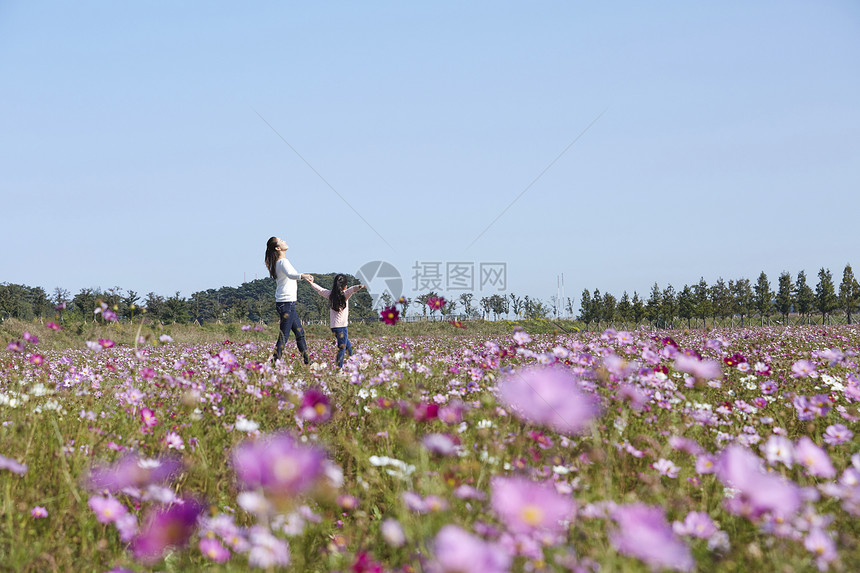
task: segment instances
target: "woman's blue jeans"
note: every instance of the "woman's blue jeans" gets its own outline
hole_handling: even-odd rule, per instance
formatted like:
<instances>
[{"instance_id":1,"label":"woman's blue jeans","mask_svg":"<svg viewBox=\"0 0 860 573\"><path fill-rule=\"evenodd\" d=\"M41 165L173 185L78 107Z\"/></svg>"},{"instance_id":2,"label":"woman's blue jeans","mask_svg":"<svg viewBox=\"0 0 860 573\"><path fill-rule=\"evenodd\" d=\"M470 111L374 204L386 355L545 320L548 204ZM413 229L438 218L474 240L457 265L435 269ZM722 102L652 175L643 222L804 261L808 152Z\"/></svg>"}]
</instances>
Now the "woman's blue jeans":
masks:
<instances>
[{"instance_id":1,"label":"woman's blue jeans","mask_svg":"<svg viewBox=\"0 0 860 573\"><path fill-rule=\"evenodd\" d=\"M348 338L348 327L335 327L330 330L335 334L337 346L337 355L336 359L338 367L342 367L344 361L345 353L347 353L351 356L353 352L351 344Z\"/></svg>"},{"instance_id":2,"label":"woman's blue jeans","mask_svg":"<svg viewBox=\"0 0 860 573\"><path fill-rule=\"evenodd\" d=\"M280 331L275 351L274 359L277 360L281 358L286 343L289 337L291 331L295 334L296 342L299 351L301 352L306 363L308 362L307 347L304 330L295 308L295 302L276 302L276 308L280 318L279 327Z\"/></svg>"}]
</instances>

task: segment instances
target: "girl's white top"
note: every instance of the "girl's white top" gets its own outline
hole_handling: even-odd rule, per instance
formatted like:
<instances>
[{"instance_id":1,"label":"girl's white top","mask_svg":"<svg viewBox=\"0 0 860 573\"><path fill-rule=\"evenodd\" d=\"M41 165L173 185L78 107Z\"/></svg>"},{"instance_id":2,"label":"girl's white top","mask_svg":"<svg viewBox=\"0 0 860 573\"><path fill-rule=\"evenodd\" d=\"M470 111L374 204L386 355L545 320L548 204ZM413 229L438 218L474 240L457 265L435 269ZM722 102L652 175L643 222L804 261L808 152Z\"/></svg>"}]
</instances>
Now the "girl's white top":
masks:
<instances>
[{"instance_id":1,"label":"girl's white top","mask_svg":"<svg viewBox=\"0 0 860 573\"><path fill-rule=\"evenodd\" d=\"M301 275L290 263L288 259L285 258L277 260L276 267L277 282L275 298L276 302L295 302L297 299L297 281Z\"/></svg>"},{"instance_id":2,"label":"girl's white top","mask_svg":"<svg viewBox=\"0 0 860 573\"><path fill-rule=\"evenodd\" d=\"M360 289L361 285L356 285L344 290L344 295L347 302L344 308L340 311L335 311L334 309L330 309L330 327L333 328L344 327L348 326L348 318L349 310L348 299L356 292ZM313 288L323 297L330 300L331 291L320 286L315 283L310 283Z\"/></svg>"}]
</instances>

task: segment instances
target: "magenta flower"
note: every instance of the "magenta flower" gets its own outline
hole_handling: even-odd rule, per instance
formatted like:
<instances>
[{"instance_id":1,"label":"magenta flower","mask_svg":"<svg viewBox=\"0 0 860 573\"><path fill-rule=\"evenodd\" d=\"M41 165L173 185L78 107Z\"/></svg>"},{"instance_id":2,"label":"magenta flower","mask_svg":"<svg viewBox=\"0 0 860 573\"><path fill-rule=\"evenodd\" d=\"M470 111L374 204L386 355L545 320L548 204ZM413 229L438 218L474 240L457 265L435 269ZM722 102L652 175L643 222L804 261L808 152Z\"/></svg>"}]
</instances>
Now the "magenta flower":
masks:
<instances>
[{"instance_id":1,"label":"magenta flower","mask_svg":"<svg viewBox=\"0 0 860 573\"><path fill-rule=\"evenodd\" d=\"M299 415L304 419L312 423L322 423L330 419L332 415L332 408L328 396L318 388L309 388L304 392L299 409Z\"/></svg>"},{"instance_id":2,"label":"magenta flower","mask_svg":"<svg viewBox=\"0 0 860 573\"><path fill-rule=\"evenodd\" d=\"M500 401L522 418L530 422L551 427L561 433L583 433L588 429L592 421L599 413L600 409L596 398L582 390L578 381L568 370L558 367L531 367L509 374L498 383Z\"/></svg>"},{"instance_id":3,"label":"magenta flower","mask_svg":"<svg viewBox=\"0 0 860 573\"><path fill-rule=\"evenodd\" d=\"M48 516L48 513L45 507L39 506L34 506L30 512L32 517L37 518L44 518Z\"/></svg>"},{"instance_id":4,"label":"magenta flower","mask_svg":"<svg viewBox=\"0 0 860 573\"><path fill-rule=\"evenodd\" d=\"M8 343L7 350L11 352L23 352L25 349L25 345L23 341L13 341Z\"/></svg>"},{"instance_id":5,"label":"magenta flower","mask_svg":"<svg viewBox=\"0 0 860 573\"><path fill-rule=\"evenodd\" d=\"M383 309L380 314L380 320L389 325L393 325L398 322L400 313L394 306L390 306Z\"/></svg>"},{"instance_id":6,"label":"magenta flower","mask_svg":"<svg viewBox=\"0 0 860 573\"><path fill-rule=\"evenodd\" d=\"M843 424L835 424L827 427L824 436L824 441L829 445L834 446L843 444L853 439L854 433Z\"/></svg>"},{"instance_id":7,"label":"magenta flower","mask_svg":"<svg viewBox=\"0 0 860 573\"><path fill-rule=\"evenodd\" d=\"M433 310L439 310L443 308L447 304L447 300L443 297L434 297L436 296L427 298L427 305Z\"/></svg>"},{"instance_id":8,"label":"magenta flower","mask_svg":"<svg viewBox=\"0 0 860 573\"><path fill-rule=\"evenodd\" d=\"M439 569L445 573L458 573L468 571L472 571L484 573L505 573L510 571L512 557L500 545L488 542L455 525L450 524L442 527L436 536L434 542L434 552Z\"/></svg>"},{"instance_id":9,"label":"magenta flower","mask_svg":"<svg viewBox=\"0 0 860 573\"><path fill-rule=\"evenodd\" d=\"M818 446L807 436L802 436L797 442L795 446L795 459L807 469L809 475L826 478L832 478L836 476L836 471L829 456L824 449Z\"/></svg>"},{"instance_id":10,"label":"magenta flower","mask_svg":"<svg viewBox=\"0 0 860 573\"><path fill-rule=\"evenodd\" d=\"M141 530L132 543L132 550L136 559L146 563L154 563L160 560L165 550L169 547L184 547L196 528L198 517L202 514L204 507L197 501L189 498L167 506L150 510L144 520Z\"/></svg>"},{"instance_id":11,"label":"magenta flower","mask_svg":"<svg viewBox=\"0 0 860 573\"><path fill-rule=\"evenodd\" d=\"M279 433L254 442L246 442L236 447L232 456L233 465L237 476L244 485L251 488L261 487L266 492L277 496L292 497L305 492L314 486L323 473L326 456L323 451L316 448L298 444L289 433Z\"/></svg>"},{"instance_id":12,"label":"magenta flower","mask_svg":"<svg viewBox=\"0 0 860 573\"><path fill-rule=\"evenodd\" d=\"M680 470L671 460L661 458L656 462L652 463L651 467L656 470L660 474L672 478L677 478Z\"/></svg>"},{"instance_id":13,"label":"magenta flower","mask_svg":"<svg viewBox=\"0 0 860 573\"><path fill-rule=\"evenodd\" d=\"M141 421L142 421L145 428L150 428L158 424L158 420L155 415L154 411L145 407L141 409L140 414Z\"/></svg>"},{"instance_id":14,"label":"magenta flower","mask_svg":"<svg viewBox=\"0 0 860 573\"><path fill-rule=\"evenodd\" d=\"M561 532L566 528L562 522L572 519L574 513L575 505L571 497L558 493L551 484L534 482L526 478L497 476L491 479L491 506L510 531L527 533L536 531Z\"/></svg>"},{"instance_id":15,"label":"magenta flower","mask_svg":"<svg viewBox=\"0 0 860 573\"><path fill-rule=\"evenodd\" d=\"M209 559L217 563L222 563L230 559L231 555L230 551L222 545L220 541L215 538L207 537L200 540L199 547L202 554Z\"/></svg>"},{"instance_id":16,"label":"magenta flower","mask_svg":"<svg viewBox=\"0 0 860 573\"><path fill-rule=\"evenodd\" d=\"M102 338L98 339L98 344L103 348L112 348L115 344L112 340L108 339L107 339Z\"/></svg>"},{"instance_id":17,"label":"magenta flower","mask_svg":"<svg viewBox=\"0 0 860 573\"><path fill-rule=\"evenodd\" d=\"M716 475L724 485L734 488L739 492L736 497L726 500L728 511L755 519L766 512L785 517L793 515L800 507L802 501L800 488L795 484L777 475L767 473L763 467L762 460L747 448L737 445L731 445L722 452L717 462Z\"/></svg>"},{"instance_id":18,"label":"magenta flower","mask_svg":"<svg viewBox=\"0 0 860 573\"><path fill-rule=\"evenodd\" d=\"M654 569L664 568L682 571L692 571L696 565L689 547L677 537L666 519L663 509L642 504L616 507L611 516L619 528L610 535L611 541L618 551L641 560Z\"/></svg>"},{"instance_id":19,"label":"magenta flower","mask_svg":"<svg viewBox=\"0 0 860 573\"><path fill-rule=\"evenodd\" d=\"M52 330L57 331L61 330L62 328L63 327L53 322L50 322L46 324L46 327Z\"/></svg>"},{"instance_id":20,"label":"magenta flower","mask_svg":"<svg viewBox=\"0 0 860 573\"><path fill-rule=\"evenodd\" d=\"M449 434L432 433L424 436L422 443L427 450L433 453L444 456L452 456L457 454L457 448L459 440L455 441Z\"/></svg>"}]
</instances>

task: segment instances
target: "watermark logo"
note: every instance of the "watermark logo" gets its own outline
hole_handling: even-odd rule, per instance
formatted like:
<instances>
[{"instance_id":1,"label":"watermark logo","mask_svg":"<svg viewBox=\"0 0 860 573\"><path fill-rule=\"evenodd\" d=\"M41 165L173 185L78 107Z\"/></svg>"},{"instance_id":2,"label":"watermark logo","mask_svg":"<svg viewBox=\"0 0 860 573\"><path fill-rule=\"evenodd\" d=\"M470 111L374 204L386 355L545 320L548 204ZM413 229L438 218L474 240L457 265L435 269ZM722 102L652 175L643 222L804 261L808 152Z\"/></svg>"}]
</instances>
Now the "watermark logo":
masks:
<instances>
[{"instance_id":1,"label":"watermark logo","mask_svg":"<svg viewBox=\"0 0 860 573\"><path fill-rule=\"evenodd\" d=\"M403 292L403 280L397 268L389 262L383 261L371 261L362 265L356 274L356 278L362 283L367 285L368 292L371 296L373 308L378 308L379 302L386 293L395 301L399 300Z\"/></svg>"},{"instance_id":2,"label":"watermark logo","mask_svg":"<svg viewBox=\"0 0 860 573\"><path fill-rule=\"evenodd\" d=\"M413 289L418 292L439 290L452 291L494 290L499 292L507 290L507 268L505 262L460 262L416 261L412 268Z\"/></svg>"}]
</instances>

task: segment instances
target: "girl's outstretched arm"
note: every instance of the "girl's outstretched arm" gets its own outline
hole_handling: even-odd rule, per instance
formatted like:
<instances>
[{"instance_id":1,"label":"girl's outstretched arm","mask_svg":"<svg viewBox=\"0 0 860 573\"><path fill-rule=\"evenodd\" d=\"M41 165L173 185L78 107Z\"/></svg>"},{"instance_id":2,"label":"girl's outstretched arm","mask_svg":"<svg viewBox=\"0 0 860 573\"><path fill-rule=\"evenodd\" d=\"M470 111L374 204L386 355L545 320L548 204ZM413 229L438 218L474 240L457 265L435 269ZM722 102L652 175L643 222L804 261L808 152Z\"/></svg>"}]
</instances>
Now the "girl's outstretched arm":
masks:
<instances>
[{"instance_id":1,"label":"girl's outstretched arm","mask_svg":"<svg viewBox=\"0 0 860 573\"><path fill-rule=\"evenodd\" d=\"M314 282L308 281L311 287L319 294L325 298L330 298L331 291L322 287Z\"/></svg>"}]
</instances>

